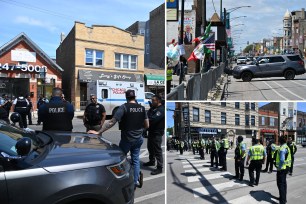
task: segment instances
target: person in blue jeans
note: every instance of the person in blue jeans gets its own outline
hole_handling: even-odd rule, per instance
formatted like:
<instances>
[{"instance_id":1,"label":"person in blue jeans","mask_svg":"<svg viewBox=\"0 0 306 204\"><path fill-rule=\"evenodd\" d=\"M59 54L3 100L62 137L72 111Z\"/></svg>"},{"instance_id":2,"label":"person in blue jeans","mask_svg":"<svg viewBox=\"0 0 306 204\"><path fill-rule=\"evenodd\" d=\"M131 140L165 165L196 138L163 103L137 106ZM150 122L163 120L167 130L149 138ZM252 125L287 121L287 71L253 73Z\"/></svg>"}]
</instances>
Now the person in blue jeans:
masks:
<instances>
[{"instance_id":1,"label":"person in blue jeans","mask_svg":"<svg viewBox=\"0 0 306 204\"><path fill-rule=\"evenodd\" d=\"M91 130L87 133L96 134L101 134L112 127L119 121L119 128L121 131L121 138L119 146L126 155L129 151L131 154L131 162L133 166L134 170L134 181L135 187L142 187L142 175L140 172L140 168L139 155L141 146L143 142L143 135L144 129L149 129L149 122L147 114L144 107L137 103L136 99L135 90L126 90L126 97L127 103L120 106L116 112L111 120L104 124L102 128L98 131Z\"/></svg>"}]
</instances>

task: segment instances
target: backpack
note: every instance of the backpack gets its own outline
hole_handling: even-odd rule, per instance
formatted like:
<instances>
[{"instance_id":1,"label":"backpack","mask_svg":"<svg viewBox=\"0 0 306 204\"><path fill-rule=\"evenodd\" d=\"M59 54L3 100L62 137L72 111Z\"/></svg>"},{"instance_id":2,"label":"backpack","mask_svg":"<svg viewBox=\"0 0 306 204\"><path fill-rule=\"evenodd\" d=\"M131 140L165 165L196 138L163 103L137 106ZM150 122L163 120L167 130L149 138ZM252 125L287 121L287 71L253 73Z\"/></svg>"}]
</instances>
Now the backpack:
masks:
<instances>
[{"instance_id":1,"label":"backpack","mask_svg":"<svg viewBox=\"0 0 306 204\"><path fill-rule=\"evenodd\" d=\"M86 120L89 124L98 122L102 120L102 119L100 111L99 107L100 108L99 104L95 105L90 105L87 107L86 116L85 114Z\"/></svg>"}]
</instances>

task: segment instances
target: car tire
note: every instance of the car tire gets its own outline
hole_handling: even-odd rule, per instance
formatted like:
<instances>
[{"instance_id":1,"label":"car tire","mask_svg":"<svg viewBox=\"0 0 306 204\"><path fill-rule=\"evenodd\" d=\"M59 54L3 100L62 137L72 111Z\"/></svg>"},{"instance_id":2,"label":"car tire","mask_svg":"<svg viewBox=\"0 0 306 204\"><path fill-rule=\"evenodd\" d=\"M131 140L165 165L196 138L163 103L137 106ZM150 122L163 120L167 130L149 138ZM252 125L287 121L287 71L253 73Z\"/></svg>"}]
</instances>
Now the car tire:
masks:
<instances>
[{"instance_id":1,"label":"car tire","mask_svg":"<svg viewBox=\"0 0 306 204\"><path fill-rule=\"evenodd\" d=\"M295 74L294 70L289 69L291 70L286 70L284 73L284 75L285 79L289 80L293 80L295 78Z\"/></svg>"},{"instance_id":2,"label":"car tire","mask_svg":"<svg viewBox=\"0 0 306 204\"><path fill-rule=\"evenodd\" d=\"M251 81L253 77L251 72L243 72L241 75L241 79L245 82L250 82Z\"/></svg>"}]
</instances>

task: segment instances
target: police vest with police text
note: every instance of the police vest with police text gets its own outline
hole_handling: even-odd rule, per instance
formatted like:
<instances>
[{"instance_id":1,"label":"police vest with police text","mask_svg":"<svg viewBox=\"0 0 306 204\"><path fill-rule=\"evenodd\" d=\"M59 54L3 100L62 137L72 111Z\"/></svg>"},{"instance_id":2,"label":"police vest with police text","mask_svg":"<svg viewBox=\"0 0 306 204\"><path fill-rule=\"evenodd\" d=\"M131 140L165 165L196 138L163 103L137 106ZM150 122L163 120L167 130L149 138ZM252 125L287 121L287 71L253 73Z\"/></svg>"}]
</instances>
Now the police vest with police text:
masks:
<instances>
[{"instance_id":1,"label":"police vest with police text","mask_svg":"<svg viewBox=\"0 0 306 204\"><path fill-rule=\"evenodd\" d=\"M120 122L119 123L119 129L123 131L139 130L144 128L145 114L145 108L139 104L135 103L126 103L122 105L125 107L125 112Z\"/></svg>"},{"instance_id":2,"label":"police vest with police text","mask_svg":"<svg viewBox=\"0 0 306 204\"><path fill-rule=\"evenodd\" d=\"M261 145L255 145L250 148L251 154L250 159L253 160L262 160L264 157L264 147Z\"/></svg>"}]
</instances>

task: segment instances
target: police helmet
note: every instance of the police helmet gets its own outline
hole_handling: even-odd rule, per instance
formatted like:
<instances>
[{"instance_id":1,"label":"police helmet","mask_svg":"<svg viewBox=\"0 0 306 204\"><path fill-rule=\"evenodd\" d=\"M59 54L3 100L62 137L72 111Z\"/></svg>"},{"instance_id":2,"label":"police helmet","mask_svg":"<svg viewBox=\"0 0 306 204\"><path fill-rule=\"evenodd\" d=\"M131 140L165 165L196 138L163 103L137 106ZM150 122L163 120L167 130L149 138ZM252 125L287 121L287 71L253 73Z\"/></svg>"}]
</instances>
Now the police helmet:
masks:
<instances>
[{"instance_id":1,"label":"police helmet","mask_svg":"<svg viewBox=\"0 0 306 204\"><path fill-rule=\"evenodd\" d=\"M20 117L21 118L19 113L15 112L13 112L10 117L10 120L15 123L20 121Z\"/></svg>"}]
</instances>

